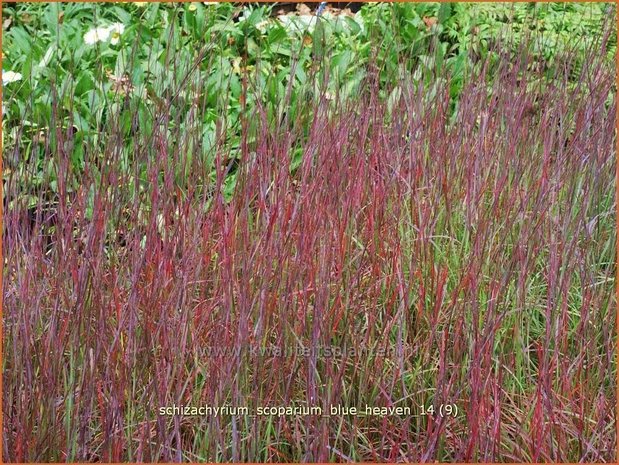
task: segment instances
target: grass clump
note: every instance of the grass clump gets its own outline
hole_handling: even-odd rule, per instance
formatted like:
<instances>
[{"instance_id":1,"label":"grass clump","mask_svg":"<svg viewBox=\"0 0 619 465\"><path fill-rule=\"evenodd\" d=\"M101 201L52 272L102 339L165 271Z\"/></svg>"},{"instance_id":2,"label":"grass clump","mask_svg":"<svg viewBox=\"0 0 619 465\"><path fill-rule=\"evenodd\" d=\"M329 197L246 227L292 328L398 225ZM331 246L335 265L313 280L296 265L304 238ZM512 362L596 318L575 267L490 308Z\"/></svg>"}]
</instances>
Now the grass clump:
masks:
<instances>
[{"instance_id":1,"label":"grass clump","mask_svg":"<svg viewBox=\"0 0 619 465\"><path fill-rule=\"evenodd\" d=\"M87 131L66 105L76 88L52 84L43 133L24 144L17 136L5 149L3 300L3 428L5 461L317 461L534 461L612 461L616 447L615 276L616 237L615 158L615 68L607 58L608 32L586 53L566 49L550 66L537 66L532 38L515 45L506 39L461 72L462 89L454 96L451 70L445 67L387 68L380 53L359 67L364 76L350 93L346 79L333 72L330 47L314 48L305 82L296 88L303 53L295 54L288 74L263 73L260 63L240 57L238 73L222 78L221 94L205 93L199 68L217 62L216 37L175 69L179 48L163 53L168 67L141 88L132 71L118 84ZM161 415L161 406L247 407L249 414ZM38 116L38 106L22 100L26 118L8 128L9 133L25 134ZM265 407L297 407L296 414L258 414ZM127 54L125 70L138 70L137 54ZM398 407L411 409L407 414L379 414ZM231 102L239 103L236 115L225 112ZM323 415L302 413L318 406Z\"/></svg>"}]
</instances>

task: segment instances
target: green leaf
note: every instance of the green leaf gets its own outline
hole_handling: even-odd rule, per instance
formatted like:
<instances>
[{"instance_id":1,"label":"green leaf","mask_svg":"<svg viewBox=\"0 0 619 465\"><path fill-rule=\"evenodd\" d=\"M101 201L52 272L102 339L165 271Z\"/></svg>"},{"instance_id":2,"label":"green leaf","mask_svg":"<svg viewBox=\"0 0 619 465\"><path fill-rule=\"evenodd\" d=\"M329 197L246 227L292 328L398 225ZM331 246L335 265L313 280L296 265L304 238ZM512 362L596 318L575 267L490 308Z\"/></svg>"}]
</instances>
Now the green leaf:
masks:
<instances>
[{"instance_id":1,"label":"green leaf","mask_svg":"<svg viewBox=\"0 0 619 465\"><path fill-rule=\"evenodd\" d=\"M7 49L12 49L13 53L18 52L25 56L29 56L31 52L31 41L30 36L21 26L17 26L10 29L7 35L5 44ZM14 46L18 49L16 50L12 47Z\"/></svg>"},{"instance_id":2,"label":"green leaf","mask_svg":"<svg viewBox=\"0 0 619 465\"><path fill-rule=\"evenodd\" d=\"M438 11L437 18L438 22L440 23L444 23L450 18L452 9L452 4L450 3L441 3L441 4Z\"/></svg>"},{"instance_id":3,"label":"green leaf","mask_svg":"<svg viewBox=\"0 0 619 465\"><path fill-rule=\"evenodd\" d=\"M362 30L360 25L352 18L348 16L344 16L344 20L348 27L351 33L355 35L360 33Z\"/></svg>"}]
</instances>

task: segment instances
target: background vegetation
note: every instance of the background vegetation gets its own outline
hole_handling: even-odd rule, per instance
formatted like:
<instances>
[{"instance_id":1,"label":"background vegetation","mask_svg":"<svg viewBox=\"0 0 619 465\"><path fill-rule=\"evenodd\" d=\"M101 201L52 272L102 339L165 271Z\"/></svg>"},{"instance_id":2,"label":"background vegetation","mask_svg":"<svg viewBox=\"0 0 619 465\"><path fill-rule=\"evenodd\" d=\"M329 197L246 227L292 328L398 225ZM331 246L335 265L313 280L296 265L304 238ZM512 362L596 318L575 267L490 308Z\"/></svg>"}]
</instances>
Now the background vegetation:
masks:
<instances>
[{"instance_id":1,"label":"background vegetation","mask_svg":"<svg viewBox=\"0 0 619 465\"><path fill-rule=\"evenodd\" d=\"M285 111L294 119L303 104L310 74L319 84L329 75L329 92L354 96L367 76L369 62L379 63L383 96L394 76L409 73L418 80L422 74L432 81L449 73L450 96L456 106L466 69L487 56L489 48L506 39L514 52L523 38L536 34L531 44L531 66L544 66L552 73L555 56L578 50L571 71L572 82L577 80L582 53L596 46L613 6L607 3L584 4L574 3L427 3L396 5L376 3L364 5L357 13L334 14L329 6L316 32L315 4L300 10L303 14L277 18L282 4L194 3L153 4L127 3L104 5L82 3L26 4L6 5L3 10L3 68L21 75L22 79L4 88L3 145L9 152L17 139L26 142L38 139L54 119L76 133L71 163L78 169L84 164L84 142L96 143L111 114L118 114L124 137L139 127L140 131L151 132L155 120L166 111L165 102L174 96L179 113L189 113L189 88L172 95L181 86L200 86L199 101L203 145L213 145L217 121L225 114L231 146L239 145L242 81L245 71L251 74L272 120ZM91 29L114 24L122 25L123 32L113 39L90 44L83 37ZM275 108L285 95L288 82L293 89L289 109ZM616 37L613 31L606 48L608 60L615 60ZM9 169L19 165L15 153L5 158ZM41 165L39 175L44 176L46 169ZM51 115L52 106L60 113Z\"/></svg>"}]
</instances>

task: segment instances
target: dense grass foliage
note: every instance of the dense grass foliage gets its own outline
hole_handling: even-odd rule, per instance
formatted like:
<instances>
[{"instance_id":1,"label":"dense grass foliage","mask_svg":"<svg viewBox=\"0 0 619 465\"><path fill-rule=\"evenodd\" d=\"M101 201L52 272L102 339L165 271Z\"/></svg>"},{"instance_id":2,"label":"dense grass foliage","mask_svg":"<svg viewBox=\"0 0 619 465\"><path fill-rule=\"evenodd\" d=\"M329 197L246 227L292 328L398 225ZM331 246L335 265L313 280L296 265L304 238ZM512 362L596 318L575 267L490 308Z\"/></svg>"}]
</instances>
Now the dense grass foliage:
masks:
<instances>
[{"instance_id":1,"label":"dense grass foliage","mask_svg":"<svg viewBox=\"0 0 619 465\"><path fill-rule=\"evenodd\" d=\"M375 41L340 46L355 27L336 32L322 19L289 43L285 67L274 57L252 59L249 49L270 50L249 33L233 34L261 8L239 10L240 23L200 14L201 6L153 7L139 14L166 22L168 35L149 37L148 26L127 25L118 44L98 42L95 48L82 47L85 31L57 34L57 61L6 85L8 117L5 121L3 247L3 452L5 461L526 461L614 461L616 446L616 331L615 64L608 58L616 40L609 27L591 33L595 45L565 44L548 58L538 56L539 36L500 35L481 55L474 39L461 64L442 65L441 41L434 37L408 53L397 36L379 39L366 23L363 30ZM408 415L160 415L160 406L248 406L250 413L267 406L329 407L411 407ZM188 33L174 18L193 19L213 34L197 48L187 48ZM420 7L375 5L364 14L407 14L430 18ZM39 8L57 21L93 7L74 4ZM145 6L101 6L105 14L132 15ZM366 59L342 58L353 46L368 47ZM115 71L106 73L116 44ZM440 21L456 17L444 9ZM238 8L224 4L213 11Z\"/></svg>"}]
</instances>

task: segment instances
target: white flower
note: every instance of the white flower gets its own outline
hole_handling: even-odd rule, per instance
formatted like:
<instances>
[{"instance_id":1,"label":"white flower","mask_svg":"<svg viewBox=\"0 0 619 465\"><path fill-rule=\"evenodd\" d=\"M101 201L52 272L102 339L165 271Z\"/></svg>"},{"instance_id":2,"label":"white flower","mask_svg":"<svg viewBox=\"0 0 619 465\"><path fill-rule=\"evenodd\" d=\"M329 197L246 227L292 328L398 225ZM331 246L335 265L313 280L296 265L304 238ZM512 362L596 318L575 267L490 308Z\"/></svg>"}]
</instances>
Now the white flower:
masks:
<instances>
[{"instance_id":1,"label":"white flower","mask_svg":"<svg viewBox=\"0 0 619 465\"><path fill-rule=\"evenodd\" d=\"M191 3L188 7L188 11L191 11L192 12L197 10L197 5L195 3Z\"/></svg>"},{"instance_id":2,"label":"white flower","mask_svg":"<svg viewBox=\"0 0 619 465\"><path fill-rule=\"evenodd\" d=\"M84 40L86 44L91 45L95 44L97 42L105 42L109 41L112 45L118 44L120 39L120 35L124 33L125 27L122 23L114 23L108 26L100 26L87 32L84 36Z\"/></svg>"},{"instance_id":3,"label":"white flower","mask_svg":"<svg viewBox=\"0 0 619 465\"><path fill-rule=\"evenodd\" d=\"M84 36L84 42L88 45L92 45L100 41L108 41L110 34L110 29L107 27L99 27L89 30Z\"/></svg>"},{"instance_id":4,"label":"white flower","mask_svg":"<svg viewBox=\"0 0 619 465\"><path fill-rule=\"evenodd\" d=\"M256 29L263 33L267 31L267 30L271 24L272 23L268 20L265 20L261 21L255 25Z\"/></svg>"},{"instance_id":5,"label":"white flower","mask_svg":"<svg viewBox=\"0 0 619 465\"><path fill-rule=\"evenodd\" d=\"M2 84L4 85L8 83L15 82L21 80L23 77L21 73L19 73L11 71L7 71L2 73Z\"/></svg>"},{"instance_id":6,"label":"white flower","mask_svg":"<svg viewBox=\"0 0 619 465\"><path fill-rule=\"evenodd\" d=\"M111 35L110 44L114 45L118 43L120 39L120 35L124 33L125 27L122 23L114 23L109 27L109 31Z\"/></svg>"},{"instance_id":7,"label":"white flower","mask_svg":"<svg viewBox=\"0 0 619 465\"><path fill-rule=\"evenodd\" d=\"M279 15L278 18L282 25L287 31L291 32L295 32L302 33L307 32L311 33L314 29L316 24L316 16L305 15L301 16L283 15Z\"/></svg>"},{"instance_id":8,"label":"white flower","mask_svg":"<svg viewBox=\"0 0 619 465\"><path fill-rule=\"evenodd\" d=\"M148 2L134 2L135 5L139 7L143 7L147 5Z\"/></svg>"}]
</instances>

